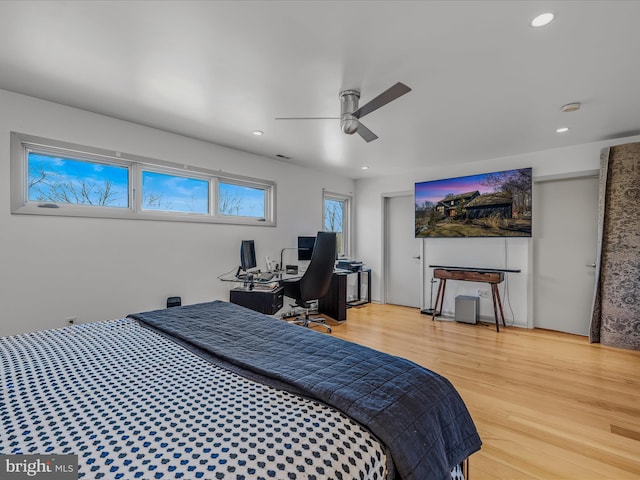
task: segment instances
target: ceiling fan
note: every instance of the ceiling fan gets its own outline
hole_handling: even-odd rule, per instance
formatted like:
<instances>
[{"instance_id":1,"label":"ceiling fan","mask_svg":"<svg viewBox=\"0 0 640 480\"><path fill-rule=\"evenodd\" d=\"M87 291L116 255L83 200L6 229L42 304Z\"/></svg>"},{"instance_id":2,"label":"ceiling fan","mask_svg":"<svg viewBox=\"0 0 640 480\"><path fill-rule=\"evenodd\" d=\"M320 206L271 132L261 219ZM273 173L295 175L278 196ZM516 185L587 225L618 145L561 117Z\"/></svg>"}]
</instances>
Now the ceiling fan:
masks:
<instances>
[{"instance_id":1,"label":"ceiling fan","mask_svg":"<svg viewBox=\"0 0 640 480\"><path fill-rule=\"evenodd\" d=\"M357 132L367 143L377 139L379 137L361 123L359 119L366 115L395 100L401 96L411 91L411 88L400 82L394 85L364 105L358 108L360 96L360 91L352 89L341 91L339 95L341 107L341 112L340 117L277 117L276 120L306 120L329 119L339 119L342 131L347 134L351 135Z\"/></svg>"}]
</instances>

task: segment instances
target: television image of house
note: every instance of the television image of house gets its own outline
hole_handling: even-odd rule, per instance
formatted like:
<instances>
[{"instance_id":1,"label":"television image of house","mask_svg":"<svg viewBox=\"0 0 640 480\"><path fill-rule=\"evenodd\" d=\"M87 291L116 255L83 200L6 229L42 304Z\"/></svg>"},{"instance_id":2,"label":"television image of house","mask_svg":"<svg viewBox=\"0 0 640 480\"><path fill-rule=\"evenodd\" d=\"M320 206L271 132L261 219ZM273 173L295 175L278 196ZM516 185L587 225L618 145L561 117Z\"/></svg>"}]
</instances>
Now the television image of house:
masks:
<instances>
[{"instance_id":1,"label":"television image of house","mask_svg":"<svg viewBox=\"0 0 640 480\"><path fill-rule=\"evenodd\" d=\"M433 237L492 237L531 236L532 216L531 204L532 190L532 168L519 169L417 183L415 193L415 234L416 238Z\"/></svg>"},{"instance_id":2,"label":"television image of house","mask_svg":"<svg viewBox=\"0 0 640 480\"><path fill-rule=\"evenodd\" d=\"M448 195L439 202L436 208L440 215L446 218L452 218L458 216L460 211L471 202L480 195L479 191L475 191L458 194L452 194Z\"/></svg>"},{"instance_id":3,"label":"television image of house","mask_svg":"<svg viewBox=\"0 0 640 480\"><path fill-rule=\"evenodd\" d=\"M475 196L465 207L466 213L466 217L470 219L475 219L491 217L498 217L510 220L513 216L513 197L511 193L507 192L497 192Z\"/></svg>"}]
</instances>

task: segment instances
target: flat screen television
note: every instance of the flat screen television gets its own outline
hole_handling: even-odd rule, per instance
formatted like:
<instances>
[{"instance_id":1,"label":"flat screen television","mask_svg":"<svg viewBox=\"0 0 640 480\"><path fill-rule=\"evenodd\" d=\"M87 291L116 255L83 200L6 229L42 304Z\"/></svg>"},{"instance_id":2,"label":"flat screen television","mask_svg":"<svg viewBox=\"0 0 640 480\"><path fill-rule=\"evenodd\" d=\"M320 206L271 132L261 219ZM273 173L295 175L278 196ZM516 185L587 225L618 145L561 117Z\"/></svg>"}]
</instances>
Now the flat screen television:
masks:
<instances>
[{"instance_id":1,"label":"flat screen television","mask_svg":"<svg viewBox=\"0 0 640 480\"><path fill-rule=\"evenodd\" d=\"M316 238L315 236L298 236L298 260L311 260Z\"/></svg>"},{"instance_id":2,"label":"flat screen television","mask_svg":"<svg viewBox=\"0 0 640 480\"><path fill-rule=\"evenodd\" d=\"M517 169L460 177L420 182L415 184L415 238L440 237L531 237L532 227L532 168Z\"/></svg>"},{"instance_id":3,"label":"flat screen television","mask_svg":"<svg viewBox=\"0 0 640 480\"><path fill-rule=\"evenodd\" d=\"M242 240L240 251L241 267L242 270L247 271L253 268L257 268L257 263L255 251L255 244L254 240Z\"/></svg>"}]
</instances>

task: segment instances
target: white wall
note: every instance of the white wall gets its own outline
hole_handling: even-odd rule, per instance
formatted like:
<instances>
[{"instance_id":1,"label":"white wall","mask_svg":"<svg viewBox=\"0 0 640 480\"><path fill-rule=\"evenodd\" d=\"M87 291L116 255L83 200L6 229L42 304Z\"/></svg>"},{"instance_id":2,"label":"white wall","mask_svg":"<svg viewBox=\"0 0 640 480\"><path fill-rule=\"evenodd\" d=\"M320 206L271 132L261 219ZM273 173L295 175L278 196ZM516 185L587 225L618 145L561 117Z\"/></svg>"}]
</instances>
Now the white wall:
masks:
<instances>
[{"instance_id":1,"label":"white wall","mask_svg":"<svg viewBox=\"0 0 640 480\"><path fill-rule=\"evenodd\" d=\"M355 255L372 268L372 299L379 302L383 297L383 240L381 235L383 218L382 197L399 192L413 191L416 182L518 168L533 167L534 180L577 175L599 169L600 150L607 146L640 141L640 135L607 141L567 147L489 160L450 167L440 166L431 168L427 167L408 174L389 177L357 180L355 199ZM532 256L534 239L519 238L501 239L481 238L455 239L424 239L424 251L426 305L429 305L429 280L432 274L429 264L522 269L521 273L508 274L508 295L503 295L504 311L508 323L525 327L533 325L533 265ZM448 282L443 312L453 314L455 295L476 295L477 288L489 288L481 284L466 282ZM493 307L490 298L481 298L480 310L481 316L487 319L493 319ZM540 212L536 211L534 196L533 203L533 222ZM502 295L505 284L500 285Z\"/></svg>"},{"instance_id":2,"label":"white wall","mask_svg":"<svg viewBox=\"0 0 640 480\"><path fill-rule=\"evenodd\" d=\"M229 284L220 281L215 277L238 266L240 239L255 239L259 266L264 267L264 257L279 258L281 248L295 246L298 234L315 234L322 226L322 189L350 195L354 189L354 181L270 159L242 152L108 117L0 90L0 335L64 326L68 317L76 317L82 322L122 317L129 313L164 307L168 296L181 296L184 304L228 298ZM10 211L10 131L101 148L271 180L277 182L277 227L263 227L157 221L56 217L33 215L12 215Z\"/></svg>"}]
</instances>

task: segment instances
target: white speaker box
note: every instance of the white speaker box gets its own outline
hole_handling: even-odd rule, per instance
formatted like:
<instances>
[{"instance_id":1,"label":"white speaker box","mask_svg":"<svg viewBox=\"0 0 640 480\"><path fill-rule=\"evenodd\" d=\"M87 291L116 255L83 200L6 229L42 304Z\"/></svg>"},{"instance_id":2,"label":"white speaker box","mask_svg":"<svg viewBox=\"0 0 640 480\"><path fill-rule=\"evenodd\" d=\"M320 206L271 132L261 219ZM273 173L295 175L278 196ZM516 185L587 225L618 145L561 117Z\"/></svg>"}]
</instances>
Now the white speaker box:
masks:
<instances>
[{"instance_id":1,"label":"white speaker box","mask_svg":"<svg viewBox=\"0 0 640 480\"><path fill-rule=\"evenodd\" d=\"M479 297L459 295L455 299L455 321L464 323L475 324L478 322L479 310Z\"/></svg>"}]
</instances>

